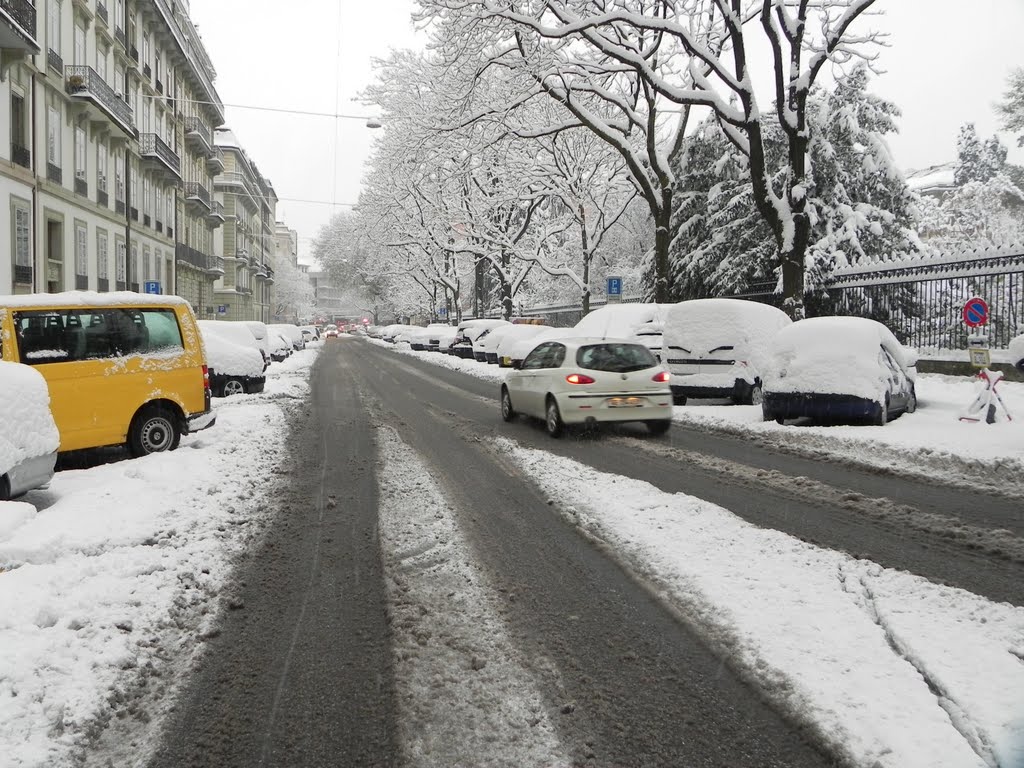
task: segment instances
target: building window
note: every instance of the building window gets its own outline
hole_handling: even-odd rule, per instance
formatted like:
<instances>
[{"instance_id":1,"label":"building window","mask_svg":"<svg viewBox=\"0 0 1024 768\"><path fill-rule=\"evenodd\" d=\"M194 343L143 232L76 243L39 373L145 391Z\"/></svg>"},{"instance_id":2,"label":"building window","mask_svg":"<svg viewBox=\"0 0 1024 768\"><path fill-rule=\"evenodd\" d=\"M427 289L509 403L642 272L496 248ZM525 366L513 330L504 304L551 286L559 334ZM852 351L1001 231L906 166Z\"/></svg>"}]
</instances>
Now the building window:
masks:
<instances>
[{"instance_id":1,"label":"building window","mask_svg":"<svg viewBox=\"0 0 1024 768\"><path fill-rule=\"evenodd\" d=\"M31 226L31 208L28 202L16 198L12 198L13 249L14 283L22 285L32 285L33 281L32 257L30 248Z\"/></svg>"},{"instance_id":2,"label":"building window","mask_svg":"<svg viewBox=\"0 0 1024 768\"><path fill-rule=\"evenodd\" d=\"M77 223L75 229L75 256L76 276L87 278L88 274L87 228L85 224Z\"/></svg>"},{"instance_id":3,"label":"building window","mask_svg":"<svg viewBox=\"0 0 1024 768\"><path fill-rule=\"evenodd\" d=\"M61 166L61 152L60 131L61 113L59 108L54 106L48 107L47 128L47 158L49 163L58 168Z\"/></svg>"},{"instance_id":4,"label":"building window","mask_svg":"<svg viewBox=\"0 0 1024 768\"><path fill-rule=\"evenodd\" d=\"M86 36L85 27L80 24L76 23L74 27L74 42L73 54L74 58L73 63L76 65L83 65L87 64L86 53Z\"/></svg>"},{"instance_id":5,"label":"building window","mask_svg":"<svg viewBox=\"0 0 1024 768\"><path fill-rule=\"evenodd\" d=\"M80 126L76 126L74 135L75 149L75 174L76 178L85 182L87 173L86 164L86 133L84 128Z\"/></svg>"},{"instance_id":6,"label":"building window","mask_svg":"<svg viewBox=\"0 0 1024 768\"><path fill-rule=\"evenodd\" d=\"M108 279L109 254L108 253L108 236L106 231L102 230L97 230L97 253L98 279L105 281Z\"/></svg>"},{"instance_id":7,"label":"building window","mask_svg":"<svg viewBox=\"0 0 1024 768\"><path fill-rule=\"evenodd\" d=\"M152 273L151 270L151 264L150 251L148 246L143 246L143 280L147 281L151 280Z\"/></svg>"},{"instance_id":8,"label":"building window","mask_svg":"<svg viewBox=\"0 0 1024 768\"><path fill-rule=\"evenodd\" d=\"M132 243L131 248L131 277L133 282L137 285L141 272L141 267L139 257L139 251L137 243Z\"/></svg>"},{"instance_id":9,"label":"building window","mask_svg":"<svg viewBox=\"0 0 1024 768\"><path fill-rule=\"evenodd\" d=\"M123 157L122 150L118 149L115 153L115 191L117 201L125 202L125 184L123 174Z\"/></svg>"},{"instance_id":10,"label":"building window","mask_svg":"<svg viewBox=\"0 0 1024 768\"><path fill-rule=\"evenodd\" d=\"M108 191L107 183L108 165L108 147L102 142L97 142L97 184L99 190Z\"/></svg>"},{"instance_id":11,"label":"building window","mask_svg":"<svg viewBox=\"0 0 1024 768\"><path fill-rule=\"evenodd\" d=\"M61 14L62 10L60 0L50 0L49 4L48 25L48 48L58 54L61 49L60 39L61 23Z\"/></svg>"},{"instance_id":12,"label":"building window","mask_svg":"<svg viewBox=\"0 0 1024 768\"><path fill-rule=\"evenodd\" d=\"M117 282L124 283L126 280L126 249L125 242L119 239L116 244L116 278Z\"/></svg>"}]
</instances>

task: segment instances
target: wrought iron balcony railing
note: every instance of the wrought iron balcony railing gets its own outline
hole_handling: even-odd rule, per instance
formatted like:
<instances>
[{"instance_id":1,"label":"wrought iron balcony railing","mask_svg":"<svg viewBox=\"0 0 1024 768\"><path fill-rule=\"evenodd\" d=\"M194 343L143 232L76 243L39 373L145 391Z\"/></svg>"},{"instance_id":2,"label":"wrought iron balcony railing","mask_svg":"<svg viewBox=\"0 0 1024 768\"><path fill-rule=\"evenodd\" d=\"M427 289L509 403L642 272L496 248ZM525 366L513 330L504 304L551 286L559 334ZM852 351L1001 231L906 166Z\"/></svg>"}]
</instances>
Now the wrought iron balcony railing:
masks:
<instances>
[{"instance_id":1,"label":"wrought iron balcony railing","mask_svg":"<svg viewBox=\"0 0 1024 768\"><path fill-rule=\"evenodd\" d=\"M108 13L106 6L101 0L97 0L96 9L96 14L99 19L105 24L109 24Z\"/></svg>"},{"instance_id":2,"label":"wrought iron balcony railing","mask_svg":"<svg viewBox=\"0 0 1024 768\"><path fill-rule=\"evenodd\" d=\"M108 192L102 189L97 189L97 202L100 206L104 207L108 207L109 203L109 199Z\"/></svg>"},{"instance_id":3,"label":"wrought iron balcony railing","mask_svg":"<svg viewBox=\"0 0 1024 768\"><path fill-rule=\"evenodd\" d=\"M0 4L11 16L18 25L35 41L36 36L36 23L37 15L35 6L28 0L0 0Z\"/></svg>"},{"instance_id":4,"label":"wrought iron balcony railing","mask_svg":"<svg viewBox=\"0 0 1024 768\"><path fill-rule=\"evenodd\" d=\"M212 133L209 127L197 116L190 116L185 118L185 127L186 135L191 134L198 135L205 143L209 147L213 147Z\"/></svg>"},{"instance_id":5,"label":"wrought iron balcony railing","mask_svg":"<svg viewBox=\"0 0 1024 768\"><path fill-rule=\"evenodd\" d=\"M14 163L25 168L31 168L31 153L29 149L16 143L12 143L11 148L11 158Z\"/></svg>"},{"instance_id":6,"label":"wrought iron balcony railing","mask_svg":"<svg viewBox=\"0 0 1024 768\"><path fill-rule=\"evenodd\" d=\"M47 164L47 177L49 181L59 184L62 184L62 171L61 167L49 162Z\"/></svg>"},{"instance_id":7,"label":"wrought iron balcony railing","mask_svg":"<svg viewBox=\"0 0 1024 768\"><path fill-rule=\"evenodd\" d=\"M48 49L47 62L48 60L48 66L58 72L63 71L63 60L59 54L51 48L52 49Z\"/></svg>"},{"instance_id":8,"label":"wrought iron balcony railing","mask_svg":"<svg viewBox=\"0 0 1024 768\"><path fill-rule=\"evenodd\" d=\"M181 165L179 156L155 133L143 133L139 137L140 152L143 157L155 157L176 174L180 176Z\"/></svg>"},{"instance_id":9,"label":"wrought iron balcony railing","mask_svg":"<svg viewBox=\"0 0 1024 768\"><path fill-rule=\"evenodd\" d=\"M134 130L132 126L132 109L123 99L119 98L115 92L97 72L91 66L75 65L68 65L65 69L65 73L68 91L72 96L88 98L102 107L107 114L117 122L126 133L133 134Z\"/></svg>"},{"instance_id":10,"label":"wrought iron balcony railing","mask_svg":"<svg viewBox=\"0 0 1024 768\"><path fill-rule=\"evenodd\" d=\"M125 201L120 199L115 199L115 210L118 215L124 215L126 212L126 205Z\"/></svg>"},{"instance_id":11,"label":"wrought iron balcony railing","mask_svg":"<svg viewBox=\"0 0 1024 768\"><path fill-rule=\"evenodd\" d=\"M211 197L209 192L203 185L198 182L185 182L185 195L186 199L199 199L207 208L211 208Z\"/></svg>"},{"instance_id":12,"label":"wrought iron balcony railing","mask_svg":"<svg viewBox=\"0 0 1024 768\"><path fill-rule=\"evenodd\" d=\"M75 193L81 196L88 196L88 184L85 178L76 174L74 185Z\"/></svg>"},{"instance_id":13,"label":"wrought iron balcony railing","mask_svg":"<svg viewBox=\"0 0 1024 768\"><path fill-rule=\"evenodd\" d=\"M125 32L118 25L115 29L115 38L123 47L127 47Z\"/></svg>"},{"instance_id":14,"label":"wrought iron balcony railing","mask_svg":"<svg viewBox=\"0 0 1024 768\"><path fill-rule=\"evenodd\" d=\"M137 222L139 219L139 211L137 207L131 206L130 209L130 216L132 220Z\"/></svg>"}]
</instances>

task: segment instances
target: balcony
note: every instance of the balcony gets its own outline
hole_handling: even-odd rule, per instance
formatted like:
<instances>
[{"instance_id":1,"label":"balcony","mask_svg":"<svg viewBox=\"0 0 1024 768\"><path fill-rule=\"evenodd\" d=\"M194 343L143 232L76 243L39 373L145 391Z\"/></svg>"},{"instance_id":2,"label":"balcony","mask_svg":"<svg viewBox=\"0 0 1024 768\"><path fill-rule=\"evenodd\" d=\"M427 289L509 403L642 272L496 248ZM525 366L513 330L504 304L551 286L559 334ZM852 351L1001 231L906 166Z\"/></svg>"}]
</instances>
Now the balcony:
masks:
<instances>
[{"instance_id":1,"label":"balcony","mask_svg":"<svg viewBox=\"0 0 1024 768\"><path fill-rule=\"evenodd\" d=\"M115 212L119 215L125 215L126 211L126 204L124 200L120 199L115 199Z\"/></svg>"},{"instance_id":2,"label":"balcony","mask_svg":"<svg viewBox=\"0 0 1024 768\"><path fill-rule=\"evenodd\" d=\"M158 233L162 234L163 232L163 222L159 220L155 220L155 228L157 232Z\"/></svg>"},{"instance_id":3,"label":"balcony","mask_svg":"<svg viewBox=\"0 0 1024 768\"><path fill-rule=\"evenodd\" d=\"M210 174L214 176L223 173L225 166L223 150L215 147L212 153L207 159L207 169Z\"/></svg>"},{"instance_id":4,"label":"balcony","mask_svg":"<svg viewBox=\"0 0 1024 768\"><path fill-rule=\"evenodd\" d=\"M131 206L130 209L130 217L132 221L138 222L139 218L139 211L137 207Z\"/></svg>"},{"instance_id":5,"label":"balcony","mask_svg":"<svg viewBox=\"0 0 1024 768\"><path fill-rule=\"evenodd\" d=\"M185 140L190 146L194 146L197 150L208 156L213 153L214 147L211 130L198 116L190 116L185 118Z\"/></svg>"},{"instance_id":6,"label":"balcony","mask_svg":"<svg viewBox=\"0 0 1024 768\"><path fill-rule=\"evenodd\" d=\"M181 164L179 156L156 133L144 133L139 136L140 153L144 162L155 168L164 175L180 182L181 178Z\"/></svg>"},{"instance_id":7,"label":"balcony","mask_svg":"<svg viewBox=\"0 0 1024 768\"><path fill-rule=\"evenodd\" d=\"M102 21L104 25L109 25L108 10L102 0L97 0L96 7L96 17Z\"/></svg>"},{"instance_id":8,"label":"balcony","mask_svg":"<svg viewBox=\"0 0 1024 768\"><path fill-rule=\"evenodd\" d=\"M174 231L172 226L168 224L167 229L167 236L170 240L174 238Z\"/></svg>"},{"instance_id":9,"label":"balcony","mask_svg":"<svg viewBox=\"0 0 1024 768\"><path fill-rule=\"evenodd\" d=\"M97 292L109 292L109 278L98 278L97 283Z\"/></svg>"},{"instance_id":10,"label":"balcony","mask_svg":"<svg viewBox=\"0 0 1024 768\"><path fill-rule=\"evenodd\" d=\"M47 179L52 182L58 184L62 184L62 171L61 167L49 162L47 164Z\"/></svg>"},{"instance_id":11,"label":"balcony","mask_svg":"<svg viewBox=\"0 0 1024 768\"><path fill-rule=\"evenodd\" d=\"M59 73L63 71L63 61L60 55L52 49L48 49L47 61L49 67Z\"/></svg>"},{"instance_id":12,"label":"balcony","mask_svg":"<svg viewBox=\"0 0 1024 768\"><path fill-rule=\"evenodd\" d=\"M274 271L268 263L266 266L265 264L266 280L267 283L274 283Z\"/></svg>"},{"instance_id":13,"label":"balcony","mask_svg":"<svg viewBox=\"0 0 1024 768\"><path fill-rule=\"evenodd\" d=\"M38 53L40 48L36 40L36 33L37 13L34 4L28 0L0 0L0 20L7 20L9 24L0 24L0 48L7 50L22 51L24 55Z\"/></svg>"},{"instance_id":14,"label":"balcony","mask_svg":"<svg viewBox=\"0 0 1024 768\"><path fill-rule=\"evenodd\" d=\"M185 202L208 213L212 208L210 192L204 186L197 182L185 182Z\"/></svg>"},{"instance_id":15,"label":"balcony","mask_svg":"<svg viewBox=\"0 0 1024 768\"><path fill-rule=\"evenodd\" d=\"M136 136L132 121L132 109L126 102L116 95L114 91L92 67L79 65L68 65L65 69L67 90L72 99L85 107L91 122L112 126L117 128L129 136Z\"/></svg>"},{"instance_id":16,"label":"balcony","mask_svg":"<svg viewBox=\"0 0 1024 768\"><path fill-rule=\"evenodd\" d=\"M220 276L224 275L225 271L225 261L223 257L215 256L212 260L210 265L207 270L207 272L213 275Z\"/></svg>"},{"instance_id":17,"label":"balcony","mask_svg":"<svg viewBox=\"0 0 1024 768\"><path fill-rule=\"evenodd\" d=\"M121 47L127 47L125 32L119 26L115 26L115 40L120 43Z\"/></svg>"},{"instance_id":18,"label":"balcony","mask_svg":"<svg viewBox=\"0 0 1024 768\"><path fill-rule=\"evenodd\" d=\"M100 206L105 208L109 207L109 199L108 192L103 189L97 189L97 202Z\"/></svg>"},{"instance_id":19,"label":"balcony","mask_svg":"<svg viewBox=\"0 0 1024 768\"><path fill-rule=\"evenodd\" d=\"M252 291L251 287L242 285L235 285L235 291L240 294L247 295L251 295Z\"/></svg>"},{"instance_id":20,"label":"balcony","mask_svg":"<svg viewBox=\"0 0 1024 768\"><path fill-rule=\"evenodd\" d=\"M78 172L76 172L76 176L74 182L74 190L77 195L81 196L88 197L88 184L83 172L80 176Z\"/></svg>"},{"instance_id":21,"label":"balcony","mask_svg":"<svg viewBox=\"0 0 1024 768\"><path fill-rule=\"evenodd\" d=\"M159 95L164 95L164 87L162 82L158 77L155 81L155 86L156 90Z\"/></svg>"},{"instance_id":22,"label":"balcony","mask_svg":"<svg viewBox=\"0 0 1024 768\"><path fill-rule=\"evenodd\" d=\"M220 257L206 254L190 246L180 243L176 244L176 258L179 263L183 263L210 274L219 275L224 275L224 260Z\"/></svg>"},{"instance_id":23,"label":"balcony","mask_svg":"<svg viewBox=\"0 0 1024 768\"><path fill-rule=\"evenodd\" d=\"M152 227L152 220L150 214L143 214L143 225L147 227Z\"/></svg>"},{"instance_id":24,"label":"balcony","mask_svg":"<svg viewBox=\"0 0 1024 768\"><path fill-rule=\"evenodd\" d=\"M13 282L18 285L32 285L33 281L33 267L31 266L15 264L13 268Z\"/></svg>"},{"instance_id":25,"label":"balcony","mask_svg":"<svg viewBox=\"0 0 1024 768\"><path fill-rule=\"evenodd\" d=\"M132 60L137 63L139 62L139 52L136 46L133 44L128 47L129 55Z\"/></svg>"},{"instance_id":26,"label":"balcony","mask_svg":"<svg viewBox=\"0 0 1024 768\"><path fill-rule=\"evenodd\" d=\"M146 79L150 80L152 76L152 66L148 63L143 64L143 72Z\"/></svg>"},{"instance_id":27,"label":"balcony","mask_svg":"<svg viewBox=\"0 0 1024 768\"><path fill-rule=\"evenodd\" d=\"M267 268L266 264L261 262L257 265L255 277L259 279L265 280L268 276L267 272Z\"/></svg>"},{"instance_id":28,"label":"balcony","mask_svg":"<svg viewBox=\"0 0 1024 768\"><path fill-rule=\"evenodd\" d=\"M16 143L12 143L11 148L11 158L14 163L27 169L31 169L31 153L29 149Z\"/></svg>"},{"instance_id":29,"label":"balcony","mask_svg":"<svg viewBox=\"0 0 1024 768\"><path fill-rule=\"evenodd\" d=\"M212 203L211 210L207 216L208 219L216 228L226 221L224 206L221 202L214 200Z\"/></svg>"}]
</instances>

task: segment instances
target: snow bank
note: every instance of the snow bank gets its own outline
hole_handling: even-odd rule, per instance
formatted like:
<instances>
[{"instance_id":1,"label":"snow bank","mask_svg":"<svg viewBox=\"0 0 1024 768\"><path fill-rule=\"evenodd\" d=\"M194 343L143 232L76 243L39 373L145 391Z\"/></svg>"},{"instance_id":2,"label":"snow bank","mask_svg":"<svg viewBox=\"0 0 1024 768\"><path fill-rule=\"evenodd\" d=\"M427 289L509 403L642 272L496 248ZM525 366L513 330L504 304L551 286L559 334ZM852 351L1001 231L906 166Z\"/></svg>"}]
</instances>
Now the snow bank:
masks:
<instances>
[{"instance_id":1,"label":"snow bank","mask_svg":"<svg viewBox=\"0 0 1024 768\"><path fill-rule=\"evenodd\" d=\"M26 459L50 454L57 450L59 445L59 434L50 410L50 397L47 383L41 374L29 366L11 362L0 361L0 476Z\"/></svg>"}]
</instances>

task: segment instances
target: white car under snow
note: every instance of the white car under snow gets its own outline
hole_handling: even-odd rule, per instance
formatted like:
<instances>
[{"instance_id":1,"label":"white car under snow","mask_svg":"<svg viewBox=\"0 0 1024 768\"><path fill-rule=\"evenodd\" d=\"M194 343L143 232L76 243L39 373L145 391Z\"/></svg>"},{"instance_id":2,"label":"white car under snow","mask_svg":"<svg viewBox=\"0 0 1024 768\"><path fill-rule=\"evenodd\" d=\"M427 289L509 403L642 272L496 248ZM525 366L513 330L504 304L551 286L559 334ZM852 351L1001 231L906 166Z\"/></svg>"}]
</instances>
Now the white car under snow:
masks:
<instances>
[{"instance_id":1,"label":"white car under snow","mask_svg":"<svg viewBox=\"0 0 1024 768\"><path fill-rule=\"evenodd\" d=\"M60 439L50 408L49 388L42 375L31 367L17 363L0 361L0 501L5 501L47 484L53 476Z\"/></svg>"}]
</instances>

